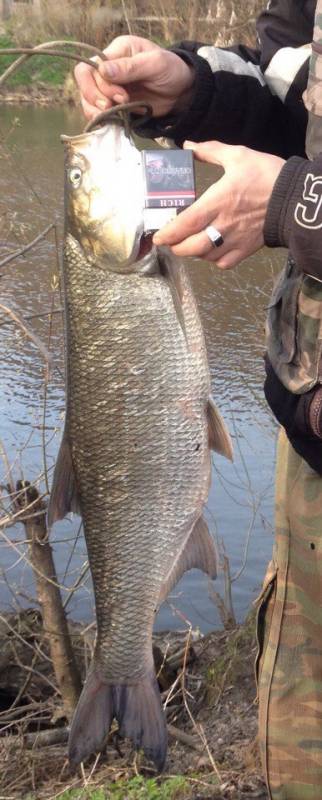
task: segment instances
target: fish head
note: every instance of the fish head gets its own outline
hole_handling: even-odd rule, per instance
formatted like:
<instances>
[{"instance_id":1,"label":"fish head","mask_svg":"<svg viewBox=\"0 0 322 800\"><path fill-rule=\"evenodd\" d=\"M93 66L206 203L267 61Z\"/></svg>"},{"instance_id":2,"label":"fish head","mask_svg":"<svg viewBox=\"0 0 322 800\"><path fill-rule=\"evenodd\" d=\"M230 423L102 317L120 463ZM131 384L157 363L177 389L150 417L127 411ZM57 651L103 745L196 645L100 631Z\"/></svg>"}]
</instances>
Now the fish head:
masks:
<instances>
[{"instance_id":1,"label":"fish head","mask_svg":"<svg viewBox=\"0 0 322 800\"><path fill-rule=\"evenodd\" d=\"M114 122L91 132L72 137L62 136L65 152L65 222L67 231L77 240L88 259L101 268L114 272L130 272L140 253L141 240L144 232L143 225L144 189L141 156L133 141L126 133L123 126Z\"/></svg>"}]
</instances>

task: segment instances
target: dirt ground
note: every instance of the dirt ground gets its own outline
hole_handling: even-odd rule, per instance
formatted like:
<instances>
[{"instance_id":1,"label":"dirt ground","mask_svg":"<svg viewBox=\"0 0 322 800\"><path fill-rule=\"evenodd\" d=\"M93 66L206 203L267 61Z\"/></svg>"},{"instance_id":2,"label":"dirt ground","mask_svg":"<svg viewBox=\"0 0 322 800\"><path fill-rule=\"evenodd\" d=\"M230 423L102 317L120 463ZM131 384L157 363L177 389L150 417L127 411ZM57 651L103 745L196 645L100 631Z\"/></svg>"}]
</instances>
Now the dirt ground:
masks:
<instances>
[{"instance_id":1,"label":"dirt ground","mask_svg":"<svg viewBox=\"0 0 322 800\"><path fill-rule=\"evenodd\" d=\"M231 630L214 632L195 641L192 634L160 634L155 636L155 660L169 727L169 748L165 776L186 775L191 800L266 800L267 796L261 774L256 738L257 718L256 694L253 663L255 656L254 618L250 617L244 625ZM148 776L155 774L140 756L135 756L126 743L118 740L115 731L110 734L105 752L96 763L94 759L76 773L71 771L66 758L67 724L56 687L43 631L40 612L28 610L17 615L0 616L0 795L13 799L31 797L39 800L61 796L65 789L84 786L105 787L141 772ZM90 659L95 631L85 631L74 625L71 630L77 657L85 669ZM189 795L184 793L179 796L184 800Z\"/></svg>"}]
</instances>

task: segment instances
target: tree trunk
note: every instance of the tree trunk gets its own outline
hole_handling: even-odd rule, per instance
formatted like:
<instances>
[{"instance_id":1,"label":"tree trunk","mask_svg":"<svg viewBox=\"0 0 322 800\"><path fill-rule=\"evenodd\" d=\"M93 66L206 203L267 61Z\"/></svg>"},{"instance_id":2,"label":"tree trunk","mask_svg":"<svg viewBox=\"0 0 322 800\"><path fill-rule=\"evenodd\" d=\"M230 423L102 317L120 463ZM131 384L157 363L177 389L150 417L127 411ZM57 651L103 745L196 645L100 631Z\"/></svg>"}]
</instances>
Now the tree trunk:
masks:
<instances>
[{"instance_id":1,"label":"tree trunk","mask_svg":"<svg viewBox=\"0 0 322 800\"><path fill-rule=\"evenodd\" d=\"M48 533L46 523L46 506L39 497L38 490L27 482L18 482L17 487L20 506L26 507L26 517L23 521L28 539L30 559L34 570L38 599L42 612L44 632L48 642L54 670L59 690L61 694L67 718L71 718L76 706L81 689L81 681L74 654L60 592L57 582L57 576L51 547L48 540Z\"/></svg>"}]
</instances>

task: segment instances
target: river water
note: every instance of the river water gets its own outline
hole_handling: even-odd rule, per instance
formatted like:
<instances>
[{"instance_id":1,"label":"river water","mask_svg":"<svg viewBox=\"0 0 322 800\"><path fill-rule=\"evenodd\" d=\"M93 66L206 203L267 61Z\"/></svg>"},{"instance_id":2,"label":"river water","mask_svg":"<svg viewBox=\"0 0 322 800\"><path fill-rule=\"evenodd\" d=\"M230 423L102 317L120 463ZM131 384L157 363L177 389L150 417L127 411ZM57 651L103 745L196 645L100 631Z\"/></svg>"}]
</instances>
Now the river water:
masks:
<instances>
[{"instance_id":1,"label":"river water","mask_svg":"<svg viewBox=\"0 0 322 800\"><path fill-rule=\"evenodd\" d=\"M272 549L273 491L276 427L265 404L262 393L265 309L274 275L281 266L284 253L264 250L235 270L222 273L214 267L200 262L190 262L189 267L205 330L215 399L230 429L234 443L235 459L232 465L220 457L214 457L213 478L207 509L209 526L228 556L231 574L233 604L237 619L242 620L258 593L266 564ZM46 392L44 386L44 360L38 349L0 309L0 435L15 479L40 480L39 487L44 489L43 473L45 468L49 484L63 424L64 406L62 318L59 291L54 289L59 269L55 236L53 230L33 250L0 269L0 302L14 309L28 320L34 331L50 349L54 360ZM56 223L57 236L61 245L63 205L63 157L60 133L74 134L81 131L84 122L76 110L0 107L0 258L33 239L51 223ZM89 574L85 576L75 594L69 590L78 580L86 561L86 550L78 519L74 517L57 524L51 534L57 568L68 613L75 619L90 621L93 616L93 602ZM220 624L218 609L204 576L197 570L184 577L167 603L161 608L156 623L157 629L183 628L188 622L205 632ZM35 591L25 549L23 527L17 524L0 535L0 608L13 608L35 602ZM204 165L196 171L199 192L214 181L216 173ZM221 575L212 588L223 594L224 582ZM6 468L0 464L0 483L6 483Z\"/></svg>"}]
</instances>

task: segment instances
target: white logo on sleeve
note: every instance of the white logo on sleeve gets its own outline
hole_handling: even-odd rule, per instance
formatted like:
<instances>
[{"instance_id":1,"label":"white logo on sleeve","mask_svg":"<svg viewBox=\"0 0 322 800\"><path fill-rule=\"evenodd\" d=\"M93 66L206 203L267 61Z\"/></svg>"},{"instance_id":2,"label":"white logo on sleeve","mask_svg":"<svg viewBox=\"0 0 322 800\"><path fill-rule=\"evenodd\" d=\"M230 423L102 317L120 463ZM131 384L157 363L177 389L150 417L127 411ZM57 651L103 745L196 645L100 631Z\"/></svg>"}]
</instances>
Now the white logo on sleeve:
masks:
<instances>
[{"instance_id":1,"label":"white logo on sleeve","mask_svg":"<svg viewBox=\"0 0 322 800\"><path fill-rule=\"evenodd\" d=\"M295 220L301 227L318 230L322 228L322 176L316 176L309 172L305 179L303 195L304 203L299 202L296 207L294 215Z\"/></svg>"}]
</instances>

